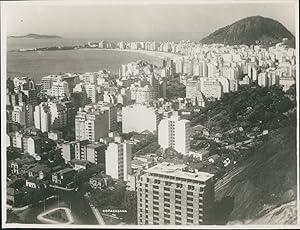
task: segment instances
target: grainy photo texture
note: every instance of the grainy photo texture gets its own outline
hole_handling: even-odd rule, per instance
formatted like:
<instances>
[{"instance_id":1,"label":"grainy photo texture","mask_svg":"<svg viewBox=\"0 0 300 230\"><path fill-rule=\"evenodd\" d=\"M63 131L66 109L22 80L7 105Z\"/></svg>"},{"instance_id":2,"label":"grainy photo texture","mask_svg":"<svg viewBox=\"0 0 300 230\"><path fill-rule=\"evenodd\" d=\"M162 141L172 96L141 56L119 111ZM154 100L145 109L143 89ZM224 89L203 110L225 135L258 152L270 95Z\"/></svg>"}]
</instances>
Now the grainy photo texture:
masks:
<instances>
[{"instance_id":1,"label":"grainy photo texture","mask_svg":"<svg viewBox=\"0 0 300 230\"><path fill-rule=\"evenodd\" d=\"M298 1L147 1L139 1L31 1L1 2L1 87L2 217L3 227L102 228L112 227L145 228L247 228L255 226L273 228L299 228L299 195L298 172L299 158L297 132L299 83L298 60Z\"/></svg>"}]
</instances>

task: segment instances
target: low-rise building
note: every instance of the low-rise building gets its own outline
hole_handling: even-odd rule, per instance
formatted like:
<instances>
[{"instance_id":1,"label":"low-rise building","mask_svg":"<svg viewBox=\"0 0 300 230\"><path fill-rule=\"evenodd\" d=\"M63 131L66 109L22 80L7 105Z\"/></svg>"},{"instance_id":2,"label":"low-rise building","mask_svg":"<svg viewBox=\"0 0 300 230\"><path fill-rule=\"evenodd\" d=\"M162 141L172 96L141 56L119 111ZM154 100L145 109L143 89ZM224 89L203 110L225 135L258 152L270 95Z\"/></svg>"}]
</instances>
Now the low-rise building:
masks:
<instances>
[{"instance_id":1,"label":"low-rise building","mask_svg":"<svg viewBox=\"0 0 300 230\"><path fill-rule=\"evenodd\" d=\"M99 174L94 176L89 179L89 183L91 187L91 188L96 189L104 189L112 185L113 181L111 177L107 175L101 173Z\"/></svg>"},{"instance_id":2,"label":"low-rise building","mask_svg":"<svg viewBox=\"0 0 300 230\"><path fill-rule=\"evenodd\" d=\"M52 173L52 182L56 185L65 187L69 187L69 185L73 182L74 176L76 173L76 171L74 169L70 168L66 168L61 170L60 170L56 172Z\"/></svg>"}]
</instances>

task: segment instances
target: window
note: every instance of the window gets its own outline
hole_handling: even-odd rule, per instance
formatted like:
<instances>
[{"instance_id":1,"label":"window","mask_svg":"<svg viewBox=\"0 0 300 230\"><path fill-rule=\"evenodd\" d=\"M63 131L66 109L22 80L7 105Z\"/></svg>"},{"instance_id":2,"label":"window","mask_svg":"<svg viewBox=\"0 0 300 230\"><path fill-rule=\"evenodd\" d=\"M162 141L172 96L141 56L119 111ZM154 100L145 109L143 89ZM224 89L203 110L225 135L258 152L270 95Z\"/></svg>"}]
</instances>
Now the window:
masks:
<instances>
[{"instance_id":1,"label":"window","mask_svg":"<svg viewBox=\"0 0 300 230\"><path fill-rule=\"evenodd\" d=\"M154 179L154 183L156 184L160 184L160 180L156 179Z\"/></svg>"},{"instance_id":2,"label":"window","mask_svg":"<svg viewBox=\"0 0 300 230\"><path fill-rule=\"evenodd\" d=\"M193 219L189 219L188 217L187 222L189 223L193 223Z\"/></svg>"},{"instance_id":3,"label":"window","mask_svg":"<svg viewBox=\"0 0 300 230\"><path fill-rule=\"evenodd\" d=\"M193 195L193 192L189 192L188 190L187 195Z\"/></svg>"},{"instance_id":4,"label":"window","mask_svg":"<svg viewBox=\"0 0 300 230\"><path fill-rule=\"evenodd\" d=\"M181 216L175 216L175 220L181 220Z\"/></svg>"},{"instance_id":5,"label":"window","mask_svg":"<svg viewBox=\"0 0 300 230\"><path fill-rule=\"evenodd\" d=\"M187 212L193 212L193 209L189 208L187 208Z\"/></svg>"},{"instance_id":6,"label":"window","mask_svg":"<svg viewBox=\"0 0 300 230\"><path fill-rule=\"evenodd\" d=\"M148 183L150 181L148 177L146 180Z\"/></svg>"},{"instance_id":7,"label":"window","mask_svg":"<svg viewBox=\"0 0 300 230\"><path fill-rule=\"evenodd\" d=\"M188 213L187 216L192 218L193 216L193 214L192 213Z\"/></svg>"},{"instance_id":8,"label":"window","mask_svg":"<svg viewBox=\"0 0 300 230\"><path fill-rule=\"evenodd\" d=\"M181 195L175 195L176 200L177 199L181 199Z\"/></svg>"},{"instance_id":9,"label":"window","mask_svg":"<svg viewBox=\"0 0 300 230\"><path fill-rule=\"evenodd\" d=\"M170 191L170 188L164 187L165 192L166 191Z\"/></svg>"},{"instance_id":10,"label":"window","mask_svg":"<svg viewBox=\"0 0 300 230\"><path fill-rule=\"evenodd\" d=\"M155 201L153 201L154 206L155 205L159 205L159 202Z\"/></svg>"},{"instance_id":11,"label":"window","mask_svg":"<svg viewBox=\"0 0 300 230\"><path fill-rule=\"evenodd\" d=\"M170 214L168 214L164 213L164 217L166 218L170 218Z\"/></svg>"},{"instance_id":12,"label":"window","mask_svg":"<svg viewBox=\"0 0 300 230\"><path fill-rule=\"evenodd\" d=\"M172 184L172 182L170 182L166 181L165 184L165 186L171 186Z\"/></svg>"},{"instance_id":13,"label":"window","mask_svg":"<svg viewBox=\"0 0 300 230\"><path fill-rule=\"evenodd\" d=\"M188 190L194 190L195 187L191 185L188 185Z\"/></svg>"},{"instance_id":14,"label":"window","mask_svg":"<svg viewBox=\"0 0 300 230\"><path fill-rule=\"evenodd\" d=\"M164 224L170 224L170 220L165 219L164 222Z\"/></svg>"},{"instance_id":15,"label":"window","mask_svg":"<svg viewBox=\"0 0 300 230\"><path fill-rule=\"evenodd\" d=\"M204 192L204 188L202 187L200 187L200 193L203 193Z\"/></svg>"},{"instance_id":16,"label":"window","mask_svg":"<svg viewBox=\"0 0 300 230\"><path fill-rule=\"evenodd\" d=\"M160 198L157 196L153 196L154 201L155 200L158 200Z\"/></svg>"},{"instance_id":17,"label":"window","mask_svg":"<svg viewBox=\"0 0 300 230\"><path fill-rule=\"evenodd\" d=\"M164 198L165 203L166 202L170 202L170 199L166 198Z\"/></svg>"},{"instance_id":18,"label":"window","mask_svg":"<svg viewBox=\"0 0 300 230\"><path fill-rule=\"evenodd\" d=\"M175 211L175 214L180 215L181 215L181 212L179 211Z\"/></svg>"},{"instance_id":19,"label":"window","mask_svg":"<svg viewBox=\"0 0 300 230\"><path fill-rule=\"evenodd\" d=\"M156 206L153 206L154 211L155 210L156 210L160 209Z\"/></svg>"},{"instance_id":20,"label":"window","mask_svg":"<svg viewBox=\"0 0 300 230\"><path fill-rule=\"evenodd\" d=\"M159 192L157 191L153 191L153 194L159 194Z\"/></svg>"},{"instance_id":21,"label":"window","mask_svg":"<svg viewBox=\"0 0 300 230\"><path fill-rule=\"evenodd\" d=\"M168 196L169 198L170 194L168 193L164 193L164 196Z\"/></svg>"},{"instance_id":22,"label":"window","mask_svg":"<svg viewBox=\"0 0 300 230\"><path fill-rule=\"evenodd\" d=\"M158 212L153 211L153 215L156 216L160 215L159 214ZM155 218L156 217L152 218L155 219ZM158 218L157 219L158 221Z\"/></svg>"},{"instance_id":23,"label":"window","mask_svg":"<svg viewBox=\"0 0 300 230\"><path fill-rule=\"evenodd\" d=\"M175 200L176 205L177 204L181 204L181 200Z\"/></svg>"},{"instance_id":24,"label":"window","mask_svg":"<svg viewBox=\"0 0 300 230\"><path fill-rule=\"evenodd\" d=\"M188 202L189 201L193 201L193 198L191 197L187 197Z\"/></svg>"},{"instance_id":25,"label":"window","mask_svg":"<svg viewBox=\"0 0 300 230\"><path fill-rule=\"evenodd\" d=\"M170 204L167 203L163 206L167 207L170 207Z\"/></svg>"},{"instance_id":26,"label":"window","mask_svg":"<svg viewBox=\"0 0 300 230\"><path fill-rule=\"evenodd\" d=\"M187 202L187 206L192 206L192 208L194 204L189 202Z\"/></svg>"},{"instance_id":27,"label":"window","mask_svg":"<svg viewBox=\"0 0 300 230\"><path fill-rule=\"evenodd\" d=\"M159 187L160 186L154 185L153 184L153 189L158 189Z\"/></svg>"},{"instance_id":28,"label":"window","mask_svg":"<svg viewBox=\"0 0 300 230\"><path fill-rule=\"evenodd\" d=\"M181 193L181 190L177 189L175 189L176 194L177 193Z\"/></svg>"}]
</instances>

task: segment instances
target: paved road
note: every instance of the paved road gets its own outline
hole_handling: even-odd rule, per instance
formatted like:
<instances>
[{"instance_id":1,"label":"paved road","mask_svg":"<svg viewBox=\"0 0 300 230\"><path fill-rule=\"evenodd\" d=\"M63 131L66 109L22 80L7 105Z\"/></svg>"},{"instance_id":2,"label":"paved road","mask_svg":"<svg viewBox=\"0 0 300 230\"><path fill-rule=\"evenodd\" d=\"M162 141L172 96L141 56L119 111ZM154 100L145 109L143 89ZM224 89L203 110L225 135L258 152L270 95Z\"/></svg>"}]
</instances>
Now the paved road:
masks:
<instances>
[{"instance_id":1,"label":"paved road","mask_svg":"<svg viewBox=\"0 0 300 230\"><path fill-rule=\"evenodd\" d=\"M41 213L41 214L37 216L37 219L41 221L41 222L53 224L70 224L74 223L74 221L73 217L71 213L71 210L68 208L63 207L59 207L59 208L52 209L43 213ZM68 218L68 221L64 223L62 223L59 221L53 220L46 217L45 216L49 213L56 211L58 210L64 210Z\"/></svg>"},{"instance_id":2,"label":"paved road","mask_svg":"<svg viewBox=\"0 0 300 230\"><path fill-rule=\"evenodd\" d=\"M89 204L97 220L100 225L105 225L105 223L99 211L93 204L89 202Z\"/></svg>"}]
</instances>

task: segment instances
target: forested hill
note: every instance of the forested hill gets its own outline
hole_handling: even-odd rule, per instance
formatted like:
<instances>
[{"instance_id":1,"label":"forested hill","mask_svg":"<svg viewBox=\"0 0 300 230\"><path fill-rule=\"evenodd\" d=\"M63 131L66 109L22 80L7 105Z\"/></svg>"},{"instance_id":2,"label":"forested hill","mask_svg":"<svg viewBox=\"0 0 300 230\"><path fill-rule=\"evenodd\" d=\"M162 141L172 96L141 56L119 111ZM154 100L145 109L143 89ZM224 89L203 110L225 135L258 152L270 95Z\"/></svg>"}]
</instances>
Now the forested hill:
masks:
<instances>
[{"instance_id":1,"label":"forested hill","mask_svg":"<svg viewBox=\"0 0 300 230\"><path fill-rule=\"evenodd\" d=\"M240 20L232 24L219 29L209 35L200 41L205 44L220 43L227 45L242 45L240 44L251 45L258 43L265 45L270 46L282 41L283 38L287 38L289 41L289 45L293 47L295 46L295 38L293 34L279 22L270 18L266 18L261 16L252 16Z\"/></svg>"},{"instance_id":2,"label":"forested hill","mask_svg":"<svg viewBox=\"0 0 300 230\"><path fill-rule=\"evenodd\" d=\"M200 125L208 127L212 136L217 133L222 135L222 142L236 147L237 143L247 143L251 146L244 149L242 144L240 149L232 151L217 144L215 151L221 156L229 157L231 153L238 163L228 171L216 182L216 198L220 203L225 202L229 209L216 211L215 215L218 223L225 224L293 224L297 222L296 218L297 172L296 141L296 116L295 85L284 93L279 87L263 88L253 85L243 87L237 92L225 94L224 98L211 104L191 119L192 126ZM261 135L264 130L267 135ZM228 213L224 219L224 212Z\"/></svg>"}]
</instances>

